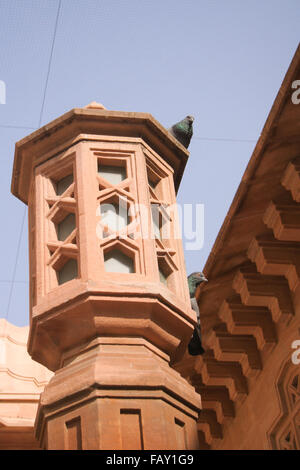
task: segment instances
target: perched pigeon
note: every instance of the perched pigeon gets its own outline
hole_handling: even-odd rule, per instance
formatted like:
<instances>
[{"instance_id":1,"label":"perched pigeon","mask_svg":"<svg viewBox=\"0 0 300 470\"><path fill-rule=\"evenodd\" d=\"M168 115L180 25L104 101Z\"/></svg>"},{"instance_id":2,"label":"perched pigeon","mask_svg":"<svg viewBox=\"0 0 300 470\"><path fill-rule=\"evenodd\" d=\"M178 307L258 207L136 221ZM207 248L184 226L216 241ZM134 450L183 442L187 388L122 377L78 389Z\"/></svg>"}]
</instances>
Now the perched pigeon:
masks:
<instances>
[{"instance_id":1,"label":"perched pigeon","mask_svg":"<svg viewBox=\"0 0 300 470\"><path fill-rule=\"evenodd\" d=\"M169 129L168 130L184 147L188 148L189 145L193 134L193 125L194 117L189 115L181 121L175 124Z\"/></svg>"},{"instance_id":2,"label":"perched pigeon","mask_svg":"<svg viewBox=\"0 0 300 470\"><path fill-rule=\"evenodd\" d=\"M188 276L188 283L191 301L191 305L192 309L196 312L197 316L197 325L194 329L193 335L188 345L188 350L190 355L196 356L197 355L201 355L205 352L202 346L201 335L200 321L200 317L199 308L195 296L196 289L199 284L203 282L207 282L207 280L202 272L194 272Z\"/></svg>"}]
</instances>

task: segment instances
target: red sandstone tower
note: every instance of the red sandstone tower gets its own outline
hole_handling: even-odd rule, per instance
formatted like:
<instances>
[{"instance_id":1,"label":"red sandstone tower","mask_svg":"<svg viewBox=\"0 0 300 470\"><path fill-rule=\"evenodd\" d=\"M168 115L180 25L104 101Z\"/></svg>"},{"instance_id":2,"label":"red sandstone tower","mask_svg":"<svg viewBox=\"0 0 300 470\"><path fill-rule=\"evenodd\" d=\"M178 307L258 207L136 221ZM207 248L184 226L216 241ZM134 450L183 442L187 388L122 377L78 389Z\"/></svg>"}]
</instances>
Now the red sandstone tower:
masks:
<instances>
[{"instance_id":1,"label":"red sandstone tower","mask_svg":"<svg viewBox=\"0 0 300 470\"><path fill-rule=\"evenodd\" d=\"M30 300L30 331L28 350L32 358L56 373L42 393L35 425L36 435L43 449L198 449L197 422L201 396L170 366L184 354L193 330L196 315L191 310L181 241L178 237L178 223L174 209L175 197L188 156L188 151L149 114L108 111L95 102L83 109L74 109L17 143L11 192L29 206Z\"/></svg>"}]
</instances>

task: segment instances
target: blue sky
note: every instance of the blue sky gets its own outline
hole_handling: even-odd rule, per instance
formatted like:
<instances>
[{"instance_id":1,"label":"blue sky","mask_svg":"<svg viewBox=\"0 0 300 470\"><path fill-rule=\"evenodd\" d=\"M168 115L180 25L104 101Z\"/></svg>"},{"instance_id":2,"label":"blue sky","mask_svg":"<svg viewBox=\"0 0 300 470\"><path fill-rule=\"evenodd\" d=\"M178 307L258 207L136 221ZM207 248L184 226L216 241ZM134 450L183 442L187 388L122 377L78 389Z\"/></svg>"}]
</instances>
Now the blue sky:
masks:
<instances>
[{"instance_id":1,"label":"blue sky","mask_svg":"<svg viewBox=\"0 0 300 470\"><path fill-rule=\"evenodd\" d=\"M178 195L179 204L200 203L205 204L205 236L203 248L198 251L185 251L187 272L202 269L223 221L254 147L299 41L300 8L299 0L180 0L61 0L54 44L53 39L59 4L59 0L0 0L0 79L6 83L6 104L0 104L0 148L1 168L0 177L1 217L0 241L2 249L0 268L0 316L20 326L29 324L28 293L27 218L20 238L24 205L10 194L10 188L15 142L39 127L74 107L81 107L96 99L112 110L149 112L167 128L188 114L195 115L194 136L189 149L191 153Z\"/></svg>"}]
</instances>

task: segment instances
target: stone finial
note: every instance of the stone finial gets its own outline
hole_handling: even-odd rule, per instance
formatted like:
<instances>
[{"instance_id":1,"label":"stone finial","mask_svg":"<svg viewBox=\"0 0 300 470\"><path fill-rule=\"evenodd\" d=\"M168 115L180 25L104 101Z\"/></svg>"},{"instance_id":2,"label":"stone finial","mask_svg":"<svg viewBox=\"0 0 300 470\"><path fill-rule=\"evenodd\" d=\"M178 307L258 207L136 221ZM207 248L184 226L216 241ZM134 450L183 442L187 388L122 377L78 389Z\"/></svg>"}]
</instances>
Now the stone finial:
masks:
<instances>
[{"instance_id":1,"label":"stone finial","mask_svg":"<svg viewBox=\"0 0 300 470\"><path fill-rule=\"evenodd\" d=\"M105 110L108 109L104 107L103 104L99 103L95 101L94 101L90 103L83 108L88 109L100 109Z\"/></svg>"}]
</instances>

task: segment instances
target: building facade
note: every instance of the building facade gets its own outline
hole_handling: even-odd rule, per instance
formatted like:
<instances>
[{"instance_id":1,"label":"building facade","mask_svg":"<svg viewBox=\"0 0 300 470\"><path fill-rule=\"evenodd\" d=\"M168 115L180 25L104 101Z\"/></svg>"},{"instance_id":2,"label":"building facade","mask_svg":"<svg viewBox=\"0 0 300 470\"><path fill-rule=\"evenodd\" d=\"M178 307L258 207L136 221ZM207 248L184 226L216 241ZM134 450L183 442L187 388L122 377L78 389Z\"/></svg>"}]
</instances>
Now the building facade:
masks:
<instances>
[{"instance_id":1,"label":"building facade","mask_svg":"<svg viewBox=\"0 0 300 470\"><path fill-rule=\"evenodd\" d=\"M203 271L210 282L199 287L198 296L206 352L203 357L192 360L187 357L179 366L181 373L187 377L201 395L203 408L199 416L198 427L201 449L300 449L299 405L299 357L297 353L300 343L300 172L300 104L295 91L300 82L300 48L298 47L228 212Z\"/></svg>"},{"instance_id":2,"label":"building facade","mask_svg":"<svg viewBox=\"0 0 300 470\"><path fill-rule=\"evenodd\" d=\"M196 446L200 449L300 449L300 356L296 353L300 346L300 104L298 89L300 77L300 48L298 48L285 77L227 215L203 270L209 282L198 287L197 296L201 317L205 352L203 356L192 357L187 354L174 356L172 366L185 381L176 380L179 389L191 390L188 415L197 412L197 397L201 396L202 407L197 420L198 441ZM0 448L44 448L34 437L33 424L35 420L36 436L41 419L41 405L38 420L36 416L39 394L53 375L45 366L55 370L59 355L43 355L39 349L46 337L37 339L32 335L30 340L32 356L45 365L40 365L28 357L24 347L29 329L19 329L2 321L4 332L1 336L2 360L0 372L6 381L0 392ZM161 276L173 269L169 250L165 250L161 242L157 242L156 253L160 255ZM12 359L11 343L16 349L18 341L22 346L28 366L25 374ZM63 271L66 261L60 253L53 265L63 279L68 277L75 267ZM177 419L178 435L177 448L196 448L182 435L182 419ZM69 232L73 238L65 249L65 258L75 259L76 232ZM167 343L170 352L174 344L170 339L164 344L155 340L153 334L146 339L164 352ZM61 210L69 211L72 204L72 189ZM59 277L48 276L46 284L48 289ZM140 448L133 436L128 448ZM131 412L126 427L136 419ZM151 184L152 199L159 197ZM32 290L30 299L36 299L38 292ZM49 247L53 254L60 243ZM107 254L115 248L108 243ZM178 333L178 325L172 332L174 337ZM20 186L20 194L25 194L24 186ZM71 426L70 435L78 432ZM133 253L127 247L123 254ZM109 193L109 186L100 190ZM93 264L87 251L87 261ZM55 392L59 394L59 380ZM183 170L177 167L177 176ZM15 394L17 402L10 399ZM96 158L105 158L103 153ZM154 171L150 168L150 179ZM37 289L45 288L38 284Z\"/></svg>"}]
</instances>

